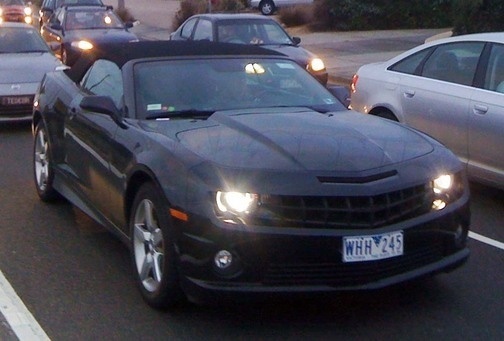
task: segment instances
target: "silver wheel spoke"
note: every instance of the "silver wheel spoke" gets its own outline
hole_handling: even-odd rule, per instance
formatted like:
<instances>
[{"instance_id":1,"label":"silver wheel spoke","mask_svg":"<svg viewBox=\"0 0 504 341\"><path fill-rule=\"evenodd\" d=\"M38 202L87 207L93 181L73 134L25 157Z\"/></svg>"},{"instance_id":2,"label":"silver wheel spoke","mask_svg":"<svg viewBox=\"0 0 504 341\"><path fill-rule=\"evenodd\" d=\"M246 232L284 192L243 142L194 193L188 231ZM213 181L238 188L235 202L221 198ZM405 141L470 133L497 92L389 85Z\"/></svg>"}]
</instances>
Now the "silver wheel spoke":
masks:
<instances>
[{"instance_id":1,"label":"silver wheel spoke","mask_svg":"<svg viewBox=\"0 0 504 341\"><path fill-rule=\"evenodd\" d=\"M162 269L163 259L164 255L162 253L155 251L153 255L153 260L154 264L153 265L153 274L154 278L158 283L161 282L162 276Z\"/></svg>"},{"instance_id":2,"label":"silver wheel spoke","mask_svg":"<svg viewBox=\"0 0 504 341\"><path fill-rule=\"evenodd\" d=\"M151 271L153 267L152 257L149 253L144 257L142 265L140 270L139 268L139 274L141 281L144 281L149 280Z\"/></svg>"}]
</instances>

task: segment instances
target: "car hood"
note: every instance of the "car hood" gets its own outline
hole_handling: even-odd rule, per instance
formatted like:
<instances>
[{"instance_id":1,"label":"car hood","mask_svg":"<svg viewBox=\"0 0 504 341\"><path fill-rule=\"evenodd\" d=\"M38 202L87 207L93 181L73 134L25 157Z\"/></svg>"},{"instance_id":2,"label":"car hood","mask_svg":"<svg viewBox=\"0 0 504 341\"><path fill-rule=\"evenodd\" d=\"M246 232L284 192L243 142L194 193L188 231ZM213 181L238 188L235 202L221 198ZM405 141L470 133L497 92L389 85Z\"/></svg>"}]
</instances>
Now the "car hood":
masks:
<instances>
[{"instance_id":1,"label":"car hood","mask_svg":"<svg viewBox=\"0 0 504 341\"><path fill-rule=\"evenodd\" d=\"M271 45L265 44L260 46L286 55L297 62L299 64L305 67L311 59L317 57L312 53L299 46L293 45Z\"/></svg>"},{"instance_id":2,"label":"car hood","mask_svg":"<svg viewBox=\"0 0 504 341\"><path fill-rule=\"evenodd\" d=\"M222 167L251 169L329 171L360 172L406 161L430 153L434 147L423 135L395 123L378 118L349 111L327 114L323 114L305 109L293 110L293 108L270 110L242 111L234 112L217 112L208 119L192 128L182 130L176 133L176 138L187 148L204 159Z\"/></svg>"},{"instance_id":3,"label":"car hood","mask_svg":"<svg viewBox=\"0 0 504 341\"><path fill-rule=\"evenodd\" d=\"M66 31L64 39L67 42L79 40L89 40L96 43L107 42L127 42L131 41L138 40L137 36L131 32L121 29L86 29L84 30L78 30Z\"/></svg>"},{"instance_id":4,"label":"car hood","mask_svg":"<svg viewBox=\"0 0 504 341\"><path fill-rule=\"evenodd\" d=\"M16 53L0 54L0 83L23 83L40 82L46 72L53 71L61 64L53 54L40 52L41 53Z\"/></svg>"}]
</instances>

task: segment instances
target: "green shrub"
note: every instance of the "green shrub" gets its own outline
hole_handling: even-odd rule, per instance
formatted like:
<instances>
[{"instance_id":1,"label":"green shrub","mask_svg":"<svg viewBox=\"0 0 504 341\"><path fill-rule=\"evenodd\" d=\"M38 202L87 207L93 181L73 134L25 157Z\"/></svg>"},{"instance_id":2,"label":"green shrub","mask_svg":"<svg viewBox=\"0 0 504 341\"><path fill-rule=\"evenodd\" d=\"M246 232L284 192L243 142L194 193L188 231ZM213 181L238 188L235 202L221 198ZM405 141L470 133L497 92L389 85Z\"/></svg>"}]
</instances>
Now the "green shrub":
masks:
<instances>
[{"instance_id":1,"label":"green shrub","mask_svg":"<svg viewBox=\"0 0 504 341\"><path fill-rule=\"evenodd\" d=\"M281 8L278 12L278 16L280 20L285 26L290 27L299 26L307 24L312 22L312 6L308 5L298 5L296 6L292 6Z\"/></svg>"},{"instance_id":2,"label":"green shrub","mask_svg":"<svg viewBox=\"0 0 504 341\"><path fill-rule=\"evenodd\" d=\"M455 35L483 32L504 31L504 21L501 19L504 12L504 2L501 0L455 0L453 6L453 31Z\"/></svg>"},{"instance_id":3,"label":"green shrub","mask_svg":"<svg viewBox=\"0 0 504 341\"><path fill-rule=\"evenodd\" d=\"M357 30L380 29L415 28L446 27L451 25L451 20L450 16L452 0L341 0L315 0L314 18L317 18L313 25L315 29L330 30Z\"/></svg>"},{"instance_id":4,"label":"green shrub","mask_svg":"<svg viewBox=\"0 0 504 341\"><path fill-rule=\"evenodd\" d=\"M173 21L172 29L175 30L187 19L193 15L201 13L205 13L207 11L208 3L206 0L182 0L180 3L180 8L177 12Z\"/></svg>"}]
</instances>

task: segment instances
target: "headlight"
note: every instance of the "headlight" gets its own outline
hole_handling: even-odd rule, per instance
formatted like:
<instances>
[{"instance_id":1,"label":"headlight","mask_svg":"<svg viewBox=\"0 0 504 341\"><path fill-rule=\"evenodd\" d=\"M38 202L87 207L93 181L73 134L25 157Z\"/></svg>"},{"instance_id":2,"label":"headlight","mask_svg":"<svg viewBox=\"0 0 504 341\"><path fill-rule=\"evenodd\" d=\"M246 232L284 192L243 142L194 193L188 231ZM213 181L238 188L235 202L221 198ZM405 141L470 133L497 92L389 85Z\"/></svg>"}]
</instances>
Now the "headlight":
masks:
<instances>
[{"instance_id":1,"label":"headlight","mask_svg":"<svg viewBox=\"0 0 504 341\"><path fill-rule=\"evenodd\" d=\"M440 176L433 181L433 189L434 193L439 194L443 193L450 190L453 184L453 176L451 175L445 174Z\"/></svg>"},{"instance_id":2,"label":"headlight","mask_svg":"<svg viewBox=\"0 0 504 341\"><path fill-rule=\"evenodd\" d=\"M457 200L463 195L464 191L464 182L463 177L461 173L454 174L442 174L432 181L431 186L433 194L432 209L436 210L440 210L444 208L449 204Z\"/></svg>"},{"instance_id":3,"label":"headlight","mask_svg":"<svg viewBox=\"0 0 504 341\"><path fill-rule=\"evenodd\" d=\"M24 10L24 14L27 16L31 16L32 14L32 9L29 7L25 7Z\"/></svg>"},{"instance_id":4,"label":"headlight","mask_svg":"<svg viewBox=\"0 0 504 341\"><path fill-rule=\"evenodd\" d=\"M324 69L325 69L325 65L323 61L319 58L315 58L311 60L309 64L309 69L311 69L313 71L320 71Z\"/></svg>"},{"instance_id":5,"label":"headlight","mask_svg":"<svg viewBox=\"0 0 504 341\"><path fill-rule=\"evenodd\" d=\"M93 48L92 42L91 44L90 42L83 40L79 41L73 42L71 44L72 47L80 48L78 49L85 50L89 50Z\"/></svg>"},{"instance_id":6,"label":"headlight","mask_svg":"<svg viewBox=\"0 0 504 341\"><path fill-rule=\"evenodd\" d=\"M250 193L232 192L226 192L218 191L216 194L216 200L217 208L222 212L229 212L237 214L249 213L255 208L257 204L258 195Z\"/></svg>"}]
</instances>

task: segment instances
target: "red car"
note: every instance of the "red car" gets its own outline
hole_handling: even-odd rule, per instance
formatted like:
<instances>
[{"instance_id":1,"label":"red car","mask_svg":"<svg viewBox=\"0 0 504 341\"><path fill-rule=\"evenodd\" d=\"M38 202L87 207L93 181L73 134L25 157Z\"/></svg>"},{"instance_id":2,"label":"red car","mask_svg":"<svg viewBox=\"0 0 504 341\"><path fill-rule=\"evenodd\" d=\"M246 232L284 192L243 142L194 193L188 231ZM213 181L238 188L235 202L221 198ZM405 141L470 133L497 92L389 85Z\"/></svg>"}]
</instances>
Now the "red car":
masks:
<instances>
[{"instance_id":1,"label":"red car","mask_svg":"<svg viewBox=\"0 0 504 341\"><path fill-rule=\"evenodd\" d=\"M21 22L31 24L33 19L32 14L31 3L26 3L22 0L0 0L0 23L5 21L16 22Z\"/></svg>"}]
</instances>

